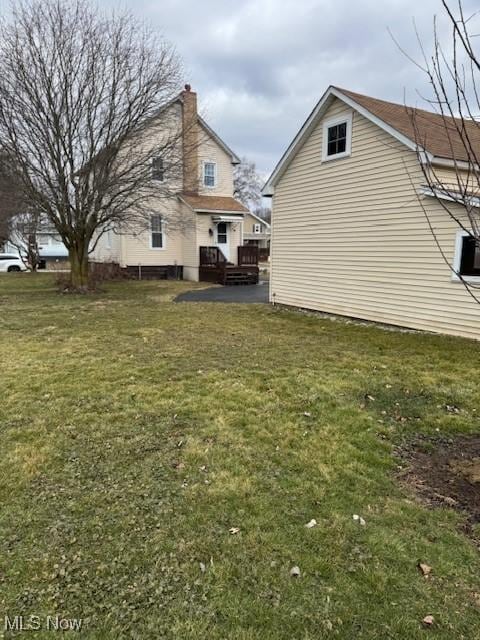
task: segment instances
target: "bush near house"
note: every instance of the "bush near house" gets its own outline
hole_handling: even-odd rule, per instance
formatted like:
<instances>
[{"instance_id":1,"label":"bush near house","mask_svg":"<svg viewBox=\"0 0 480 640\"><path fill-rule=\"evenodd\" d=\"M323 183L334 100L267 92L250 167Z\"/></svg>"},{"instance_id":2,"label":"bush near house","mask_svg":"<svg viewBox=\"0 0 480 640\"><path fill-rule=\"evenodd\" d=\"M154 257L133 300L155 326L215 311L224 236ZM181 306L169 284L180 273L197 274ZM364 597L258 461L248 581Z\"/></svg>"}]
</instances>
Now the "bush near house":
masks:
<instances>
[{"instance_id":1,"label":"bush near house","mask_svg":"<svg viewBox=\"0 0 480 640\"><path fill-rule=\"evenodd\" d=\"M400 333L256 305L174 304L171 297L193 284L159 281L106 283L103 295L60 296L49 276L0 277L1 325L0 425L1 429L0 506L0 609L4 615L60 615L83 619L82 638L316 639L321 638L474 639L480 636L480 558L475 542L475 524L465 533L466 516L448 507L428 508L398 478L399 467L409 465L394 452L423 435L426 451L438 437L454 440L479 431L478 343L423 334ZM417 566L419 562L431 568L426 577ZM51 637L44 629L34 637Z\"/></svg>"}]
</instances>

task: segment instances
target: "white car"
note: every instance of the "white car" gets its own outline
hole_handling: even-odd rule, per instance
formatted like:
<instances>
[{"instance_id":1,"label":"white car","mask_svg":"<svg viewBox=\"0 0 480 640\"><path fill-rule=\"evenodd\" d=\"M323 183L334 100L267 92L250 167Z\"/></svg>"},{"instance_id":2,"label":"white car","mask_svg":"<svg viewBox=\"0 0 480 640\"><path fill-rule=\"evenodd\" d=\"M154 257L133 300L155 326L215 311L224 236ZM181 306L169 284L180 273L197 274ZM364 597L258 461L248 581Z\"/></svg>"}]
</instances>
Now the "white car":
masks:
<instances>
[{"instance_id":1,"label":"white car","mask_svg":"<svg viewBox=\"0 0 480 640\"><path fill-rule=\"evenodd\" d=\"M16 272L27 271L27 269L19 256L11 254L0 253L0 272Z\"/></svg>"}]
</instances>

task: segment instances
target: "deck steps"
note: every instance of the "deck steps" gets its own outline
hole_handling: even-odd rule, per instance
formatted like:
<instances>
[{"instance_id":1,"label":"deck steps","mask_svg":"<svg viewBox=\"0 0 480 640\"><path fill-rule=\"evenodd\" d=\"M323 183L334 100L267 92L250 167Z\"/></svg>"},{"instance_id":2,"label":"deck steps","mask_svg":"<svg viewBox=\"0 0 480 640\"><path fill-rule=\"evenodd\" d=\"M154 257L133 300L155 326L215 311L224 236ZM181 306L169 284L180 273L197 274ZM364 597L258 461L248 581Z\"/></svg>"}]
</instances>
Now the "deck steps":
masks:
<instances>
[{"instance_id":1,"label":"deck steps","mask_svg":"<svg viewBox=\"0 0 480 640\"><path fill-rule=\"evenodd\" d=\"M228 286L237 285L250 285L258 283L258 270L241 271L237 270L233 267L227 268L225 271L225 279L224 284Z\"/></svg>"}]
</instances>

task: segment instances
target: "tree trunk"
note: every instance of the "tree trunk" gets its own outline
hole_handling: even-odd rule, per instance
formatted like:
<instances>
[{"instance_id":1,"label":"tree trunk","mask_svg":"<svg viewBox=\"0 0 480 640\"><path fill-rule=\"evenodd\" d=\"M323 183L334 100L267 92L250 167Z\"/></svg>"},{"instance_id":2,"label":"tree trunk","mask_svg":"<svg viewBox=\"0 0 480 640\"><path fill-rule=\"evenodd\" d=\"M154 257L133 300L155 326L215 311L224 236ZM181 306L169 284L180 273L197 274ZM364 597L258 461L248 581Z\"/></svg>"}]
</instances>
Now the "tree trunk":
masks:
<instances>
[{"instance_id":1,"label":"tree trunk","mask_svg":"<svg viewBox=\"0 0 480 640\"><path fill-rule=\"evenodd\" d=\"M85 247L81 246L80 243L75 246L71 247L69 251L69 257L71 272L71 284L73 288L83 292L88 288L89 280L88 253Z\"/></svg>"},{"instance_id":2,"label":"tree trunk","mask_svg":"<svg viewBox=\"0 0 480 640\"><path fill-rule=\"evenodd\" d=\"M34 234L29 234L27 240L27 259L32 273L36 273L37 271L39 260L39 253L36 235Z\"/></svg>"}]
</instances>

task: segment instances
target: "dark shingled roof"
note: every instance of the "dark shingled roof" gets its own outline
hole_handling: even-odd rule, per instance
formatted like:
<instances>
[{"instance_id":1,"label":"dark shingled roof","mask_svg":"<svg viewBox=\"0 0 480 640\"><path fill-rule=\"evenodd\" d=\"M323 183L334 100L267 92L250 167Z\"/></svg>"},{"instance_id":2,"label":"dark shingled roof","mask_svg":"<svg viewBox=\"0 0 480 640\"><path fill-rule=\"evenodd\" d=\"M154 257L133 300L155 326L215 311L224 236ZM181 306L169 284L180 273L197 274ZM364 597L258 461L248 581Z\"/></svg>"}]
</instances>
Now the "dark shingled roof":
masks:
<instances>
[{"instance_id":1,"label":"dark shingled roof","mask_svg":"<svg viewBox=\"0 0 480 640\"><path fill-rule=\"evenodd\" d=\"M444 118L441 114L390 102L370 97L337 87L334 88L353 100L372 114L383 121L414 142L418 143L428 152L437 157L465 161L469 160L461 136L457 130L458 125L462 126L462 120L448 117ZM480 159L480 122L471 121L464 121L466 130L476 156Z\"/></svg>"}]
</instances>

